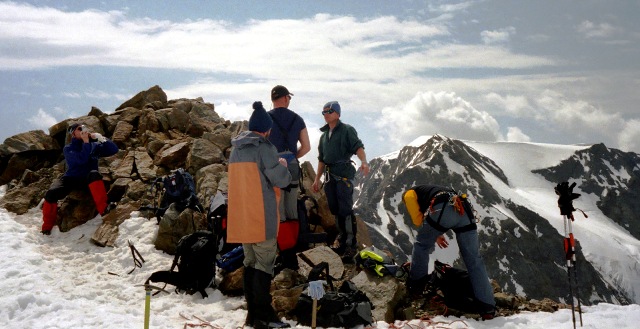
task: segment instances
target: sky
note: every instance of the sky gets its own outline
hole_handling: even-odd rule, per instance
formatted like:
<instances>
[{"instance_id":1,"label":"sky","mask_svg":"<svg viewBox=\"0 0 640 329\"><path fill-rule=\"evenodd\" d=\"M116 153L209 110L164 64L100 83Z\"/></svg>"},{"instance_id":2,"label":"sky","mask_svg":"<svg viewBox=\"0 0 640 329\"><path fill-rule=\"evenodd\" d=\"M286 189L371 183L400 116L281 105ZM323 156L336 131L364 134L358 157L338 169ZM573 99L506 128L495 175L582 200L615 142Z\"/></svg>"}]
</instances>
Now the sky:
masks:
<instances>
[{"instance_id":1,"label":"sky","mask_svg":"<svg viewBox=\"0 0 640 329\"><path fill-rule=\"evenodd\" d=\"M145 289L140 286L154 271L170 269L173 257L155 249L153 242L157 233L156 221L143 218L136 211L119 226L119 234L114 247L98 247L89 241L102 222L99 216L67 232L60 232L56 226L49 237L40 234L41 212L38 206L21 215L16 215L0 207L0 320L0 328L119 328L140 328L144 324ZM592 208L595 203L589 195L583 195L573 203L589 213L589 220L578 218L574 225L574 231L585 254L606 277L617 278L620 285L634 269L640 249L640 242ZM202 299L200 295L160 294L150 298L150 328L184 328L185 324L198 325L205 321L217 328L235 329L242 326L246 315L243 297L227 297L214 288L207 288L208 299ZM550 219L550 223L560 231L561 220L553 220L548 204L555 201L540 191L540 181L527 176L533 161L525 161L540 154L534 151L543 151L542 161L546 165L557 164L558 160L575 151L576 147L531 144L499 143L477 143L469 143L486 155L513 152L515 161L509 162L506 157L497 163L514 184L513 202L527 199L533 210ZM525 312L484 322L465 318L436 316L429 323L413 320L409 322L397 321L392 324L379 321L372 327L380 329L448 328L483 329L527 329L572 328L571 312L567 308L553 312ZM636 328L640 320L640 304L618 305L601 303L583 307L583 328ZM450 263L454 262L457 251L453 242L448 249L436 249L431 256L432 260L448 254ZM133 259L128 244L130 240L146 262L129 274L134 267ZM500 183L491 182L502 195L508 187ZM291 320L284 320L296 328L306 328ZM0 187L0 199L6 192L6 185ZM523 179L513 179L519 170ZM636 257L635 261L624 257Z\"/></svg>"},{"instance_id":2,"label":"sky","mask_svg":"<svg viewBox=\"0 0 640 329\"><path fill-rule=\"evenodd\" d=\"M626 151L640 152L640 60L640 1L494 1L490 0L452 1L244 1L231 3L224 1L40 1L0 2L0 140L32 129L45 129L64 119L86 115L94 105L108 114L138 92L159 84L171 99L203 97L225 120L248 120L252 102L260 99L269 109L271 87L282 83L294 94L290 107L305 118L314 151L323 126L322 104L337 99L343 108L341 120L356 127L370 159L396 150L422 135L440 134L453 138L480 141L501 141L576 144L602 143ZM315 151L305 159L315 162Z\"/></svg>"}]
</instances>

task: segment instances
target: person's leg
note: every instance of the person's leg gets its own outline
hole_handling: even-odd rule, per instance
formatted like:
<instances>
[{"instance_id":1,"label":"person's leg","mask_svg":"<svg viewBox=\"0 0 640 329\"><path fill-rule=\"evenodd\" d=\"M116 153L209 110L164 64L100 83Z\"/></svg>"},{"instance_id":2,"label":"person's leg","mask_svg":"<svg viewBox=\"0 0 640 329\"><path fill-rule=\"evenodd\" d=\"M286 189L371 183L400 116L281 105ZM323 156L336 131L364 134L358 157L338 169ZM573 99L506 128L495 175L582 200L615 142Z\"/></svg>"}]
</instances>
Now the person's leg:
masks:
<instances>
[{"instance_id":1,"label":"person's leg","mask_svg":"<svg viewBox=\"0 0 640 329\"><path fill-rule=\"evenodd\" d=\"M277 243L276 238L259 243L253 244L256 259L254 276L252 284L255 310L253 319L254 321L254 328L280 328L289 327L289 325L280 321L271 303L272 301L270 290L277 249Z\"/></svg>"},{"instance_id":2,"label":"person's leg","mask_svg":"<svg viewBox=\"0 0 640 329\"><path fill-rule=\"evenodd\" d=\"M482 258L479 252L479 244L477 230L471 230L464 232L456 233L457 242L464 262L468 272L476 299L482 303L480 313L493 313L495 310L495 300L492 287Z\"/></svg>"},{"instance_id":3,"label":"person's leg","mask_svg":"<svg viewBox=\"0 0 640 329\"><path fill-rule=\"evenodd\" d=\"M253 292L254 291L253 284L255 269L252 267L244 267L243 278L243 290L245 298L247 305L247 314L244 325L254 327L254 322L255 304Z\"/></svg>"},{"instance_id":4,"label":"person's leg","mask_svg":"<svg viewBox=\"0 0 640 329\"><path fill-rule=\"evenodd\" d=\"M104 215L107 208L108 202L107 194L104 182L101 175L96 171L91 171L87 177L88 185L90 191L96 206L97 211L100 215Z\"/></svg>"},{"instance_id":5,"label":"person's leg","mask_svg":"<svg viewBox=\"0 0 640 329\"><path fill-rule=\"evenodd\" d=\"M338 216L343 224L344 236L343 241L347 249L357 250L357 225L355 217L353 213L353 183L349 180L339 180L336 185L336 193L338 208Z\"/></svg>"},{"instance_id":6,"label":"person's leg","mask_svg":"<svg viewBox=\"0 0 640 329\"><path fill-rule=\"evenodd\" d=\"M46 235L50 234L52 229L56 222L57 218L57 205L58 200L62 199L69 194L73 185L71 181L63 177L54 181L45 195L42 209L43 215L43 223L41 228L41 232Z\"/></svg>"},{"instance_id":7,"label":"person's leg","mask_svg":"<svg viewBox=\"0 0 640 329\"><path fill-rule=\"evenodd\" d=\"M330 211L335 217L335 222L338 234L335 240L339 242L339 248L334 250L340 255L344 254L346 235L344 225L344 218L339 217L339 210L337 190L337 181L332 178L329 181L325 182L324 187L325 194L327 199L327 204Z\"/></svg>"},{"instance_id":8,"label":"person's leg","mask_svg":"<svg viewBox=\"0 0 640 329\"><path fill-rule=\"evenodd\" d=\"M407 283L407 288L413 293L418 294L422 293L428 280L429 255L434 251L436 238L443 233L430 226L428 223L424 222L418 232L415 242L413 246L410 271Z\"/></svg>"}]
</instances>

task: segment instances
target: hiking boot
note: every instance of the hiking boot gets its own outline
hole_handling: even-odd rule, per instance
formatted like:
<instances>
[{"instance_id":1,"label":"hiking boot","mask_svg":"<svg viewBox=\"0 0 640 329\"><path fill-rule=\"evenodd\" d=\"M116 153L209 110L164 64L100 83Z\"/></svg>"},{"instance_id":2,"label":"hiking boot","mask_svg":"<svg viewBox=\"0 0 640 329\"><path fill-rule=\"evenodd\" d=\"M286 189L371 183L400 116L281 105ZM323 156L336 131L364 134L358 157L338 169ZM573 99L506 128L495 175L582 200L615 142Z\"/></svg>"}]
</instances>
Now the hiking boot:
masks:
<instances>
[{"instance_id":1,"label":"hiking boot","mask_svg":"<svg viewBox=\"0 0 640 329\"><path fill-rule=\"evenodd\" d=\"M110 212L117 207L117 203L113 202L112 202L108 204L104 211L101 215L101 216L105 216L106 215Z\"/></svg>"},{"instance_id":2,"label":"hiking boot","mask_svg":"<svg viewBox=\"0 0 640 329\"><path fill-rule=\"evenodd\" d=\"M489 320L494 319L495 315L495 311L487 313L481 313L480 315L483 321L485 320Z\"/></svg>"},{"instance_id":3,"label":"hiking boot","mask_svg":"<svg viewBox=\"0 0 640 329\"><path fill-rule=\"evenodd\" d=\"M51 235L51 230L43 230L39 233L42 233L44 235Z\"/></svg>"}]
</instances>

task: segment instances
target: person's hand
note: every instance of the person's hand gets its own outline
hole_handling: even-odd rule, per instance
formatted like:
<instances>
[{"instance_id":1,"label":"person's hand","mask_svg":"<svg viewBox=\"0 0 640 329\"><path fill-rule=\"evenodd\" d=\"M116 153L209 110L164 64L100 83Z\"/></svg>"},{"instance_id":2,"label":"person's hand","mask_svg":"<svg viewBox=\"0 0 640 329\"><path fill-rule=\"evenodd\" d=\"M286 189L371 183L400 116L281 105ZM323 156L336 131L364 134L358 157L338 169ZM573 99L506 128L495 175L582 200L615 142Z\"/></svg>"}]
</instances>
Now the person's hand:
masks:
<instances>
[{"instance_id":1,"label":"person's hand","mask_svg":"<svg viewBox=\"0 0 640 329\"><path fill-rule=\"evenodd\" d=\"M449 244L444 235L439 235L436 240L436 244L442 249L447 248Z\"/></svg>"},{"instance_id":2,"label":"person's hand","mask_svg":"<svg viewBox=\"0 0 640 329\"><path fill-rule=\"evenodd\" d=\"M369 164L366 162L362 162L360 169L362 170L364 176L368 175L368 174L370 170Z\"/></svg>"},{"instance_id":3,"label":"person's hand","mask_svg":"<svg viewBox=\"0 0 640 329\"><path fill-rule=\"evenodd\" d=\"M312 185L312 190L317 193L318 191L319 193L319 180L317 179L315 179Z\"/></svg>"},{"instance_id":4,"label":"person's hand","mask_svg":"<svg viewBox=\"0 0 640 329\"><path fill-rule=\"evenodd\" d=\"M279 158L279 163L284 166L287 167L288 167L288 164L286 159L284 158Z\"/></svg>"},{"instance_id":5,"label":"person's hand","mask_svg":"<svg viewBox=\"0 0 640 329\"><path fill-rule=\"evenodd\" d=\"M80 136L84 143L88 143L89 142L90 134L88 131L84 130L83 129L80 133Z\"/></svg>"}]
</instances>

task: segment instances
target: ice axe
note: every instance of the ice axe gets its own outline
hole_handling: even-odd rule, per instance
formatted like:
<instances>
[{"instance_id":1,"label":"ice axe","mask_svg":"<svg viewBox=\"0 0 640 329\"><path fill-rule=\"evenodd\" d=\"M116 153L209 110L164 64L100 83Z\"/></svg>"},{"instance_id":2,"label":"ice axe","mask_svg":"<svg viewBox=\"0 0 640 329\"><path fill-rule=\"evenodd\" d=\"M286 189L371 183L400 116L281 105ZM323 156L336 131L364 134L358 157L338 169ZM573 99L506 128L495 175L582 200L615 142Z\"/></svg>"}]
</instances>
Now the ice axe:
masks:
<instances>
[{"instance_id":1,"label":"ice axe","mask_svg":"<svg viewBox=\"0 0 640 329\"><path fill-rule=\"evenodd\" d=\"M323 286L326 282L323 280L317 280L309 282L308 294L312 299L312 307L311 328L316 329L317 311L317 301L324 296L324 288Z\"/></svg>"},{"instance_id":2,"label":"ice axe","mask_svg":"<svg viewBox=\"0 0 640 329\"><path fill-rule=\"evenodd\" d=\"M160 287L153 285L149 284L149 283L148 279L143 285L135 285L137 286L141 286L145 287L145 306L144 325L144 329L149 329L150 315L150 305L151 291L154 290L162 291L170 294L170 292Z\"/></svg>"}]
</instances>

